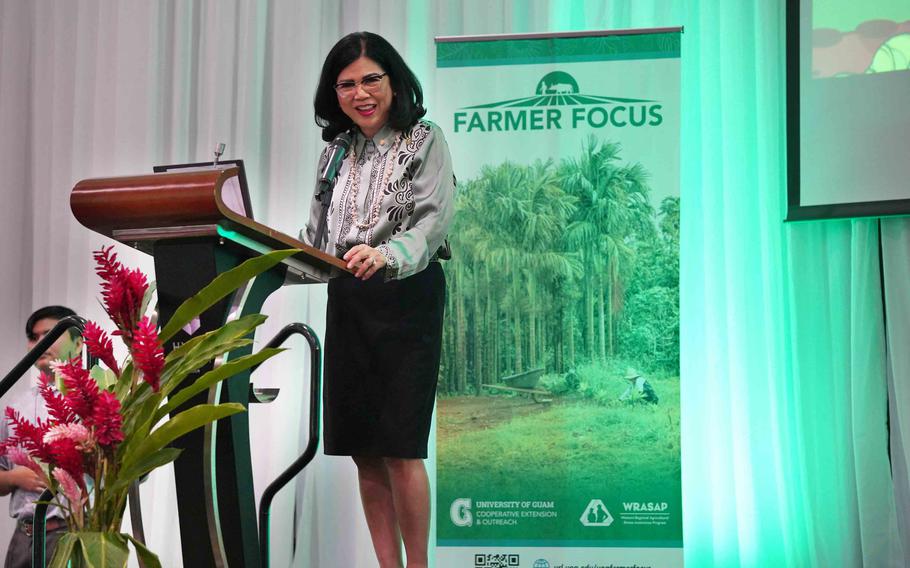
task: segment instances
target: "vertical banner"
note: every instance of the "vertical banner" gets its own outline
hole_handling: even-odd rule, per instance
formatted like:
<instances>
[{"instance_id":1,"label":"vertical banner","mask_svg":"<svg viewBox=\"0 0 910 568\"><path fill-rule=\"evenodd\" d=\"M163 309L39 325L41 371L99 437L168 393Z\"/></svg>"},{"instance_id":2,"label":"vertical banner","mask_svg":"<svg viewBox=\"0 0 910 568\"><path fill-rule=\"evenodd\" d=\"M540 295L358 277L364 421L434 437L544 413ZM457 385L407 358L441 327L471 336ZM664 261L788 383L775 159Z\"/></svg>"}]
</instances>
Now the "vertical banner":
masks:
<instances>
[{"instance_id":1,"label":"vertical banner","mask_svg":"<svg viewBox=\"0 0 910 568\"><path fill-rule=\"evenodd\" d=\"M680 29L663 29L552 35L438 38L435 117L446 133L458 178L457 211L450 237L454 258L445 264L449 288L437 417L437 567L442 568L572 568L681 566L683 562L680 462L679 281Z\"/></svg>"}]
</instances>

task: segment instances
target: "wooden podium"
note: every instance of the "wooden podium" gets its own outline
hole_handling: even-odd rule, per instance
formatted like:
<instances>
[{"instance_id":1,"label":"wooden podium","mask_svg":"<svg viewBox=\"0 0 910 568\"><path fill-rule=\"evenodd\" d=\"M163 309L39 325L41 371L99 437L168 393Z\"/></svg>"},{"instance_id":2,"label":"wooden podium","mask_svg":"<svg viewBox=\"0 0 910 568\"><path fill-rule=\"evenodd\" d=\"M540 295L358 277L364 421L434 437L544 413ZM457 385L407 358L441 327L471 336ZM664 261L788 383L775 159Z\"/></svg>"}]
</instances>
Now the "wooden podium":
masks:
<instances>
[{"instance_id":1,"label":"wooden podium","mask_svg":"<svg viewBox=\"0 0 910 568\"><path fill-rule=\"evenodd\" d=\"M88 228L154 256L160 322L167 322L178 306L217 276L253 256L280 249L297 248L302 250L203 313L198 324L181 330L164 346L167 353L195 335L216 329L226 322L260 310L267 296L286 283L323 283L333 271L346 271L345 262L246 217L237 167L208 168L124 177L82 180L71 192L71 208L75 217ZM184 566L197 568L223 566L250 568L261 566L250 448L248 413L240 413L183 437L174 445L184 450L174 464L182 549ZM248 407L250 395L250 370L237 375L188 402L187 406L209 402L236 402ZM252 352L252 345L229 353L232 359ZM214 361L198 373L202 374L221 361Z\"/></svg>"}]
</instances>

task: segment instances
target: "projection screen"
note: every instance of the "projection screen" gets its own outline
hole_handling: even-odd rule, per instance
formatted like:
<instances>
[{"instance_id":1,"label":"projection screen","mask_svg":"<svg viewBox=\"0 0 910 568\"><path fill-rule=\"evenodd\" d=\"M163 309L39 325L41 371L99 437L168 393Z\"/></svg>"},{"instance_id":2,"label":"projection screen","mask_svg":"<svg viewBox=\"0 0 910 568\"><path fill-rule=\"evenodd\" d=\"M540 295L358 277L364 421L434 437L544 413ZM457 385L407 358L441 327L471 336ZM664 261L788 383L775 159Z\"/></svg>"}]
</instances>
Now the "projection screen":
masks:
<instances>
[{"instance_id":1,"label":"projection screen","mask_svg":"<svg viewBox=\"0 0 910 568\"><path fill-rule=\"evenodd\" d=\"M787 8L787 100L788 220L797 220L910 214L910 37L910 3L906 0L791 0Z\"/></svg>"}]
</instances>

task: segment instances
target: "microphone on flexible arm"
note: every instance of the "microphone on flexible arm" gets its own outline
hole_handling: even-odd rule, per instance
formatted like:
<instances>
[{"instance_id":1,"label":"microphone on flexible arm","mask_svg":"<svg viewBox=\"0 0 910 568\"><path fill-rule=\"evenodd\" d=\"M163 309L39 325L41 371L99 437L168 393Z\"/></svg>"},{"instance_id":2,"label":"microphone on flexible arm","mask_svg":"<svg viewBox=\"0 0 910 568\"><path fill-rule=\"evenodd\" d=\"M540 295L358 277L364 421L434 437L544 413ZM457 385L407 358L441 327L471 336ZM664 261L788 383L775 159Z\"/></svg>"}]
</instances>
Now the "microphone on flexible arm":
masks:
<instances>
[{"instance_id":1,"label":"microphone on flexible arm","mask_svg":"<svg viewBox=\"0 0 910 568\"><path fill-rule=\"evenodd\" d=\"M322 213L320 217L313 244L317 248L322 248L322 244L325 237L328 209L331 202L334 185L342 163L352 142L353 138L349 131L343 131L337 135L327 148L326 157L319 172L315 195L322 205Z\"/></svg>"},{"instance_id":2,"label":"microphone on flexible arm","mask_svg":"<svg viewBox=\"0 0 910 568\"><path fill-rule=\"evenodd\" d=\"M331 143L327 149L327 158L323 166L320 170L318 179L320 184L332 184L336 178L342 162L349 148L353 138L349 132L345 131L338 134Z\"/></svg>"}]
</instances>

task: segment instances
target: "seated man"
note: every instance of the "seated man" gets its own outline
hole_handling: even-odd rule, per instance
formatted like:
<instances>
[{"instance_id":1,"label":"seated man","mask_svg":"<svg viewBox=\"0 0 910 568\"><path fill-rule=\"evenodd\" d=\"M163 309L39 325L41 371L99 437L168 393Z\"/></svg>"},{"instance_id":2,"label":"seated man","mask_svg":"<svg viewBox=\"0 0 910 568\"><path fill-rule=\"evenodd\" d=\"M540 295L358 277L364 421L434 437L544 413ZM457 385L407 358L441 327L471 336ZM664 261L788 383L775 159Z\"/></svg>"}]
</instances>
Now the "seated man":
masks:
<instances>
[{"instance_id":1,"label":"seated man","mask_svg":"<svg viewBox=\"0 0 910 568\"><path fill-rule=\"evenodd\" d=\"M624 379L630 383L619 399L620 401L637 402L656 404L658 403L658 397L650 383L631 367L627 369Z\"/></svg>"},{"instance_id":2,"label":"seated man","mask_svg":"<svg viewBox=\"0 0 910 568\"><path fill-rule=\"evenodd\" d=\"M10 494L10 515L17 520L17 528L8 547L5 568L27 568L31 566L33 517L35 508L35 501L39 499L45 488L43 480L30 469L12 464L7 456L1 456L0 461L0 495ZM47 419L47 410L34 380L27 389L7 398L0 406L3 413L0 419L0 441L10 436L5 415L6 406L13 407L27 419L34 421L38 418ZM63 318L76 314L71 309L61 306L48 306L35 311L26 322L26 332L29 351ZM39 371L51 372L50 365L54 360L71 358L81 353L82 340L77 330L71 329L60 337L34 364ZM46 533L46 559L51 559L57 541L66 528L63 511L56 507L50 507L47 514Z\"/></svg>"}]
</instances>

